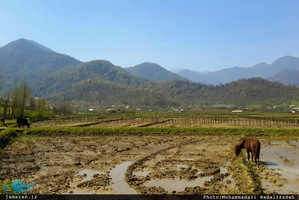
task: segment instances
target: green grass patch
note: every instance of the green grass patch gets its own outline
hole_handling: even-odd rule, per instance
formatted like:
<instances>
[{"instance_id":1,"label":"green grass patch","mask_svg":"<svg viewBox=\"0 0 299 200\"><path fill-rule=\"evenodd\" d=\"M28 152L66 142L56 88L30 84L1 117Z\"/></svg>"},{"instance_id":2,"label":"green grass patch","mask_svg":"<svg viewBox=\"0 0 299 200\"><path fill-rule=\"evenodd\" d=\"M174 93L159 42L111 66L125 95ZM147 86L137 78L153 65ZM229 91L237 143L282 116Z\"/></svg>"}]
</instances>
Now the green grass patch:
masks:
<instances>
[{"instance_id":1,"label":"green grass patch","mask_svg":"<svg viewBox=\"0 0 299 200\"><path fill-rule=\"evenodd\" d=\"M6 185L10 185L14 183L13 182L9 180L1 181L0 179L0 194L6 194L4 190L4 188ZM7 190L8 192L12 192L12 190L10 186Z\"/></svg>"},{"instance_id":2,"label":"green grass patch","mask_svg":"<svg viewBox=\"0 0 299 200\"><path fill-rule=\"evenodd\" d=\"M242 162L246 168L247 173L252 181L253 183L252 188L253 186L253 192L256 194L263 194L263 191L261 181L257 175L255 174L254 170L250 164L249 165L249 161L246 161L245 157L243 155L241 159L242 161ZM249 192L248 194L250 194Z\"/></svg>"},{"instance_id":3,"label":"green grass patch","mask_svg":"<svg viewBox=\"0 0 299 200\"><path fill-rule=\"evenodd\" d=\"M299 129L273 129L251 128L222 128L192 127L135 127L117 127L113 128L109 127L105 128L89 127L47 127L45 128L38 128L22 129L26 135L54 136L67 135L77 135L81 136L88 135L231 135L256 136L299 136Z\"/></svg>"},{"instance_id":4,"label":"green grass patch","mask_svg":"<svg viewBox=\"0 0 299 200\"><path fill-rule=\"evenodd\" d=\"M241 185L241 189L244 194L263 194L263 191L261 186L261 182L257 175L255 173L253 169L243 154L241 154L233 160L232 164L235 166L236 166L235 171L234 173L240 175L236 178L236 182ZM249 178L252 183L253 184L248 184L249 180L248 180Z\"/></svg>"}]
</instances>

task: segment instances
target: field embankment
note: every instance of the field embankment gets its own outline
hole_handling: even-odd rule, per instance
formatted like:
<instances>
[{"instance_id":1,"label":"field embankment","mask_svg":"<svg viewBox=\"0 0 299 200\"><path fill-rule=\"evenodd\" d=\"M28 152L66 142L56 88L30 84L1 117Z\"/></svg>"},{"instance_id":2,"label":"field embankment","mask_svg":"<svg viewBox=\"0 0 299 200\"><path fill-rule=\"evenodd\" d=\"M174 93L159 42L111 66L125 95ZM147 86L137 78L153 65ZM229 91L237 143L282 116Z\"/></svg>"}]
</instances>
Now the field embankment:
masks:
<instances>
[{"instance_id":1,"label":"field embankment","mask_svg":"<svg viewBox=\"0 0 299 200\"><path fill-rule=\"evenodd\" d=\"M37 128L25 129L25 134L30 135L50 136L71 135L78 135L82 136L87 135L232 135L255 136L299 136L299 129L272 129L250 128L217 128L195 127L114 127L104 127L100 128L92 127L49 127L45 128Z\"/></svg>"}]
</instances>

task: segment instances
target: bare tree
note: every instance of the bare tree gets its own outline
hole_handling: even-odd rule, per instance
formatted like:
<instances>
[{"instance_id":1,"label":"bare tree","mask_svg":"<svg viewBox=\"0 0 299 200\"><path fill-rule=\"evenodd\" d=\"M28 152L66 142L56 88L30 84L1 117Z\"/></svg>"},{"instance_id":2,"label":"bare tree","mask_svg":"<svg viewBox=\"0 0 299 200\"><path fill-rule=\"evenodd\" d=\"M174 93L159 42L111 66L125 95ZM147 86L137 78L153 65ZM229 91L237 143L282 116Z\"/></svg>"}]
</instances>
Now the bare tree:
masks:
<instances>
[{"instance_id":1,"label":"bare tree","mask_svg":"<svg viewBox=\"0 0 299 200\"><path fill-rule=\"evenodd\" d=\"M65 116L69 114L72 114L73 112L73 111L68 101L67 100L63 100L59 102L57 110L59 113Z\"/></svg>"},{"instance_id":2,"label":"bare tree","mask_svg":"<svg viewBox=\"0 0 299 200\"><path fill-rule=\"evenodd\" d=\"M21 85L15 84L15 87L13 91L12 110L12 116L16 118L24 118L25 116L25 112L26 102L29 100L30 96L30 91L27 80L26 82L25 80Z\"/></svg>"},{"instance_id":3,"label":"bare tree","mask_svg":"<svg viewBox=\"0 0 299 200\"><path fill-rule=\"evenodd\" d=\"M4 95L3 106L3 116L7 118L8 117L10 117L11 112L11 108L10 103L11 93L12 91L11 90L7 91Z\"/></svg>"}]
</instances>

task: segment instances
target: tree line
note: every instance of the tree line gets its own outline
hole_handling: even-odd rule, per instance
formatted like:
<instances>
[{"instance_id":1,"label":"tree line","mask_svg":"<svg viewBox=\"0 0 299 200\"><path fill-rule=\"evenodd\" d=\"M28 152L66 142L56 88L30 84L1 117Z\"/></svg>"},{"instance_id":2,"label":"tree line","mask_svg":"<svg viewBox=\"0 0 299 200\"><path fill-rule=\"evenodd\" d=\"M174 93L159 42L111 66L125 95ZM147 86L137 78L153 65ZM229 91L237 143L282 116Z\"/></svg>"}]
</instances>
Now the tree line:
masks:
<instances>
[{"instance_id":1,"label":"tree line","mask_svg":"<svg viewBox=\"0 0 299 200\"><path fill-rule=\"evenodd\" d=\"M14 87L9 89L8 91L4 92L3 97L0 97L0 115L7 119L29 118L31 120L39 120L48 118L53 117L57 114L66 115L71 114L73 111L71 107L68 102L64 100L59 102L55 106L50 108L45 98L36 98L31 95L31 90L27 81L26 80L21 83L15 83ZM0 84L0 95L1 93L1 82Z\"/></svg>"}]
</instances>

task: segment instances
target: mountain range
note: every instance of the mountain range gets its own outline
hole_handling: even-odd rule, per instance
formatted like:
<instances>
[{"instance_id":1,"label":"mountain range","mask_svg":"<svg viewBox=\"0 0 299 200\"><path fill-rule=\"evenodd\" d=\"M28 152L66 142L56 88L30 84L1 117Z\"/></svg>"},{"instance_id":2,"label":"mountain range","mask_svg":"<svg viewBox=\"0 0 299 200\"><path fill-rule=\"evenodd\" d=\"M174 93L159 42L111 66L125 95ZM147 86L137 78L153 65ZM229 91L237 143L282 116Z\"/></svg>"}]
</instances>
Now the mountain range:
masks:
<instances>
[{"instance_id":1,"label":"mountain range","mask_svg":"<svg viewBox=\"0 0 299 200\"><path fill-rule=\"evenodd\" d=\"M177 74L167 70L161 66L155 63L145 62L143 63L142 63L133 67L125 68L125 70L131 73L136 76L143 78L152 80L157 81L165 81L174 79L183 80L188 80L185 78Z\"/></svg>"},{"instance_id":2,"label":"mountain range","mask_svg":"<svg viewBox=\"0 0 299 200\"><path fill-rule=\"evenodd\" d=\"M195 71L191 70L183 69L176 72L178 74L186 78L191 81L204 83L209 84L222 84L237 80L246 78L259 77L269 80L283 83L292 85L293 84L299 86L298 79L293 74L299 74L299 58L291 56L285 56L278 59L271 64L264 63L260 63L250 67L245 68L243 67L236 67L228 68L217 71L205 73L199 73Z\"/></svg>"},{"instance_id":3,"label":"mountain range","mask_svg":"<svg viewBox=\"0 0 299 200\"><path fill-rule=\"evenodd\" d=\"M14 83L24 80L28 80L34 96L44 97L51 101L67 100L71 102L78 102L92 104L108 105L115 104L147 105L154 106L183 105L224 104L237 105L260 104L279 104L299 99L299 88L292 86L288 86L281 83L273 82L260 78L250 78L249 74L245 78L249 78L218 85L210 85L188 81L187 79L165 69L158 64L146 62L131 68L124 68L114 65L110 62L105 60L96 60L88 62L82 62L70 56L58 53L49 48L30 40L23 39L19 39L8 44L0 48L0 80L2 87L1 96L10 88L14 87ZM269 74L269 68L272 68L273 81L280 79L288 80L288 74L296 74L292 71L288 70L291 65L295 71L297 64L297 58L293 57L284 57L271 64L262 63L248 69L238 68L233 68L222 71L222 76L228 76L230 71L239 71L237 75L242 75L244 70L248 73L254 74L262 73ZM208 75L215 78L216 75L211 76L210 72L200 75ZM282 66L289 66L281 70ZM217 73L221 78L221 73Z\"/></svg>"}]
</instances>

